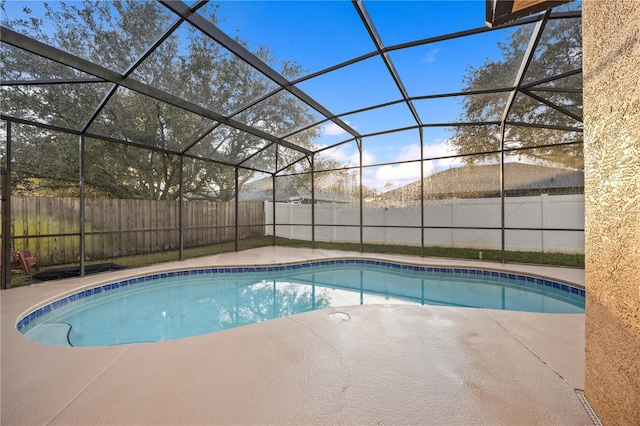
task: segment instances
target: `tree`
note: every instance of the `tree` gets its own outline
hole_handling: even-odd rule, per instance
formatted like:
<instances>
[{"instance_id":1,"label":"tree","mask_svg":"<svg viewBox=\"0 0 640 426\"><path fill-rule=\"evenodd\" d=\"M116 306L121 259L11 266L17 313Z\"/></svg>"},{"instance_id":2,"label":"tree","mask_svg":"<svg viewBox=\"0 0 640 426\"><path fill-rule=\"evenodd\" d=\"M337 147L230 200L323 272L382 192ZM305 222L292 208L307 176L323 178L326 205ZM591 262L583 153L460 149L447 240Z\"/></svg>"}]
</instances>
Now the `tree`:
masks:
<instances>
[{"instance_id":1,"label":"tree","mask_svg":"<svg viewBox=\"0 0 640 426\"><path fill-rule=\"evenodd\" d=\"M174 153L186 152L183 167L184 192L205 199L231 200L236 192L234 165L241 165L238 175L239 187L251 178L257 165L275 163L276 150L269 147L269 142L193 113L121 87L112 93L113 83L85 82L74 83L7 86L3 94L3 108L9 115L31 119L55 126L80 130L88 125L87 132L131 143L137 146L89 139L86 143L85 184L88 192L101 196L154 199L174 199L179 196L178 184L180 157ZM45 4L44 19L26 5L20 18L6 21L3 25L43 42L121 73L129 69L177 17L157 2L122 1L110 2L86 0L82 2ZM175 31L130 74L131 78L153 86L205 108L228 115L274 90L273 82L186 22L179 31ZM78 182L78 136L24 128L20 130L14 149L15 188L32 191L45 188L53 193L68 193ZM232 118L243 123L273 134L286 134L291 130L305 127L314 121L309 108L280 91ZM3 45L2 75L5 80L86 79L90 76L13 47ZM303 72L296 63L284 62L280 73L293 80ZM277 161L284 165L296 161L301 154L292 150L280 150ZM272 52L262 46L253 54L271 66L276 62ZM296 141L309 148L317 134L309 129ZM217 22L217 8L200 10L210 22ZM255 160L243 165L243 159L253 155ZM77 160L72 167L62 159Z\"/></svg>"},{"instance_id":2,"label":"tree","mask_svg":"<svg viewBox=\"0 0 640 426\"><path fill-rule=\"evenodd\" d=\"M581 117L582 113L582 94L573 90L565 91L561 89L582 89L582 74L575 74L534 86L535 91L518 93L510 110L505 131L505 148L532 148L515 151L517 156L573 168L582 168L582 143L581 122L539 101L535 96L543 98ZM524 83L533 83L581 69L582 64L581 25L579 18L549 20L525 76ZM480 68L469 67L463 81L466 91L513 86L519 68L530 39L532 24L519 27L511 33L508 43L500 44L501 57L496 60L487 60ZM458 154L480 154L461 158L468 163L484 162L497 159L496 155L482 153L500 149L500 131L497 125L457 126L449 142ZM461 122L499 121L506 106L507 96L504 92L485 95L468 95L462 102ZM553 127L551 128L522 126L516 123L532 124ZM574 127L576 131L554 129L553 126ZM557 145L552 147L539 147L542 145Z\"/></svg>"}]
</instances>

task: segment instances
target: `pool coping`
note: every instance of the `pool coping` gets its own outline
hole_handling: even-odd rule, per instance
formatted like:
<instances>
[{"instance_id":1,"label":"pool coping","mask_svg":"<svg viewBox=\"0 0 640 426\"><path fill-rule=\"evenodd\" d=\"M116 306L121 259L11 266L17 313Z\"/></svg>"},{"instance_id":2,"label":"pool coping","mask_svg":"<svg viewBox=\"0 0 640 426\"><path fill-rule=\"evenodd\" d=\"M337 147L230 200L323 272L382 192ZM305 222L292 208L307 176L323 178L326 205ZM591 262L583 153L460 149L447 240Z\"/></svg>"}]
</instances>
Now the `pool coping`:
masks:
<instances>
[{"instance_id":1,"label":"pool coping","mask_svg":"<svg viewBox=\"0 0 640 426\"><path fill-rule=\"evenodd\" d=\"M423 257L393 254L341 252L345 255L336 255L332 257L324 257L320 260L299 260L288 262L276 262L238 266L233 263L223 264L207 267L207 269L281 267L297 265L301 263L343 260L371 260L429 268L450 269L471 269L518 275L522 275L567 285L585 292L584 269L544 265L505 263L449 258ZM25 310L15 322L16 326L21 318L47 304L81 291L106 285L118 281L130 280L136 278L159 274L169 274L180 271L202 269L202 266L180 267L181 262L186 265L187 261L178 261L137 268L106 272L98 275L86 276L81 278L102 278L107 274L126 275L115 279L102 279L92 283L84 284L51 297ZM558 278L557 273L561 271L582 271L582 281L579 276L573 277ZM157 269L151 272L134 272L140 270L145 270L151 268ZM37 282L35 285L45 285L51 281ZM204 256L199 258L189 259L191 261L207 258L212 256ZM58 281L65 281L77 279L77 277ZM326 252L337 252L332 250L320 250ZM319 250L309 249L313 251Z\"/></svg>"},{"instance_id":2,"label":"pool coping","mask_svg":"<svg viewBox=\"0 0 640 426\"><path fill-rule=\"evenodd\" d=\"M517 282L513 285L545 291L547 287L562 294L585 296L584 286L566 281L541 276L537 274L525 274L511 270L501 270L484 267L455 266L457 265L442 266L386 259L379 259L369 254L363 254L359 257L347 256L332 257L316 260L237 266L213 266L205 268L177 268L145 274L134 274L118 280L107 280L75 289L45 301L28 310L16 319L16 327L20 332L32 322L43 316L85 297L136 284L187 275L204 275L211 274L215 275L254 272L294 271L316 266L353 265L361 264L388 267L394 269L440 274L454 274L475 279L478 278L503 279Z\"/></svg>"},{"instance_id":3,"label":"pool coping","mask_svg":"<svg viewBox=\"0 0 640 426\"><path fill-rule=\"evenodd\" d=\"M164 342L103 347L71 348L43 345L23 337L14 326L20 314L45 301L83 288L136 275L197 267L297 263L302 260L361 256L354 252L268 247L91 276L10 289L0 292L2 307L2 397L1 424L7 424L253 424L283 424L423 423L428 418L433 423L460 423L466 412L476 422L509 424L516 418L534 423L590 424L590 418L574 392L584 387L584 314L538 314L471 308L417 307L383 305L359 306L339 309L352 318L341 323L328 319L329 310L314 311L216 333ZM514 270L580 285L584 283L584 270L377 254L363 256L422 264L455 265L479 265L482 269ZM403 352L403 364L387 365L387 353ZM397 380L412 376L411 386L428 386L416 393ZM454 400L440 400L432 393L450 390ZM511 368L512 374L499 380L496 369ZM478 348L472 358L459 358L469 348ZM439 381L454 373L464 381ZM474 385L482 384L483 394L473 393ZM283 395L291 396L297 404L286 404ZM321 368L329 359L334 359L330 369ZM445 357L440 356L442 350L456 350ZM409 404L416 409L411 411L399 410ZM368 333L376 333L381 337L371 340ZM417 355L427 357L413 364ZM432 342L427 348L420 342Z\"/></svg>"}]
</instances>

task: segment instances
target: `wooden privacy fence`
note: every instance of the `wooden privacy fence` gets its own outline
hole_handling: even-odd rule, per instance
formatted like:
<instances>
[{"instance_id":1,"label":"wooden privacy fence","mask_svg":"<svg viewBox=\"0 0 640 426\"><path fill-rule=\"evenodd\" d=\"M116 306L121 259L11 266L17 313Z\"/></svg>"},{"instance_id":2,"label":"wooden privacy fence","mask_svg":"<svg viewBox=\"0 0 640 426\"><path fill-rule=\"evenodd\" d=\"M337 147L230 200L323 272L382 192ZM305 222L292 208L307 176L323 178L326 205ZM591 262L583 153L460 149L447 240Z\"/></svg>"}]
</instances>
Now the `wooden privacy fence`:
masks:
<instances>
[{"instance_id":1,"label":"wooden privacy fence","mask_svg":"<svg viewBox=\"0 0 640 426\"><path fill-rule=\"evenodd\" d=\"M179 201L130 200L116 199L85 199L85 253L88 259L100 259L178 249L180 245L179 220ZM11 224L12 246L15 250L31 249L41 265L51 265L78 262L80 254L80 200L76 198L34 197L14 197L12 199L12 217ZM219 243L235 240L235 202L184 201L183 205L184 241L185 248ZM241 201L238 206L238 225L239 239L264 236L265 215L262 201Z\"/></svg>"}]
</instances>

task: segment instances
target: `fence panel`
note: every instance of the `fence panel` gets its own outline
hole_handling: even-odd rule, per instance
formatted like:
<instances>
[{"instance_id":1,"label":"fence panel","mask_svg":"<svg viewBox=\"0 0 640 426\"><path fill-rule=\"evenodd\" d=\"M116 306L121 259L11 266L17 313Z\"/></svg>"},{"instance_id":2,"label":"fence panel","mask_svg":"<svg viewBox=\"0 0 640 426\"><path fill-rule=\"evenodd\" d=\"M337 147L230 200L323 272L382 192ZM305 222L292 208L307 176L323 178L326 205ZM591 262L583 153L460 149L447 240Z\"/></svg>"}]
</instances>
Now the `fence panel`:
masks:
<instances>
[{"instance_id":1,"label":"fence panel","mask_svg":"<svg viewBox=\"0 0 640 426\"><path fill-rule=\"evenodd\" d=\"M179 201L103 199L86 198L85 206L86 255L88 259L106 259L115 257L179 249ZM80 202L78 198L34 197L24 197L12 196L11 246L18 250L31 249L42 266L78 262L80 254ZM185 246L190 247L214 244L235 239L235 203L207 202L193 202L185 201L184 206ZM259 201L244 201L239 204L238 222L241 239L262 236L265 217L263 203Z\"/></svg>"},{"instance_id":2,"label":"fence panel","mask_svg":"<svg viewBox=\"0 0 640 426\"><path fill-rule=\"evenodd\" d=\"M543 195L523 197L508 197L505 201L506 228L534 228L534 230L509 230L506 234L507 250L576 253L584 253L584 195ZM465 199L428 200L424 206L424 240L426 246L497 249L501 248L501 230L481 229L454 229L458 227L501 228L500 198ZM364 243L421 246L420 217L420 207L401 208L369 208L366 212L365 225L372 225L364 228ZM358 210L345 205L332 205L316 205L316 214L319 219L316 235L317 241L359 243L358 227L344 227L353 224ZM310 215L311 205L276 203L276 236L284 238L310 240L311 226L299 226ZM272 222L272 203L266 203L264 209L268 223ZM264 228L267 235L273 235L273 228L269 226ZM550 231L550 229L574 229L575 231ZM429 227L446 227L441 229Z\"/></svg>"}]
</instances>

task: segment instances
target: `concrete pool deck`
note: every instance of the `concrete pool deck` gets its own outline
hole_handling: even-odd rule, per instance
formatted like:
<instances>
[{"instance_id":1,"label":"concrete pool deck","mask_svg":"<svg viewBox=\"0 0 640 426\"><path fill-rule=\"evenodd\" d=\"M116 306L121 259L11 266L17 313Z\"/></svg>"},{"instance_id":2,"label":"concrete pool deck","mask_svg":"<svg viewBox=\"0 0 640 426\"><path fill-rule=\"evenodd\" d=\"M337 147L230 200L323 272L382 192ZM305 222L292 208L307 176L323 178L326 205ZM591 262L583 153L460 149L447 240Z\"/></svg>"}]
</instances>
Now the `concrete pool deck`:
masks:
<instances>
[{"instance_id":1,"label":"concrete pool deck","mask_svg":"<svg viewBox=\"0 0 640 426\"><path fill-rule=\"evenodd\" d=\"M109 282L129 276L168 270L207 266L262 265L338 257L361 257L409 262L419 264L469 266L534 274L584 285L584 270L498 263L278 247L266 247L84 277L50 282L1 291L1 425L107 424L111 425L300 424L527 424L590 425L595 424L575 390L584 388L584 314L540 314L480 309L406 305L375 305L324 309L211 334L165 342L104 347L70 348L49 346L29 341L14 328L19 316L45 300L91 283ZM346 322L332 319L330 312L348 313Z\"/></svg>"}]
</instances>

